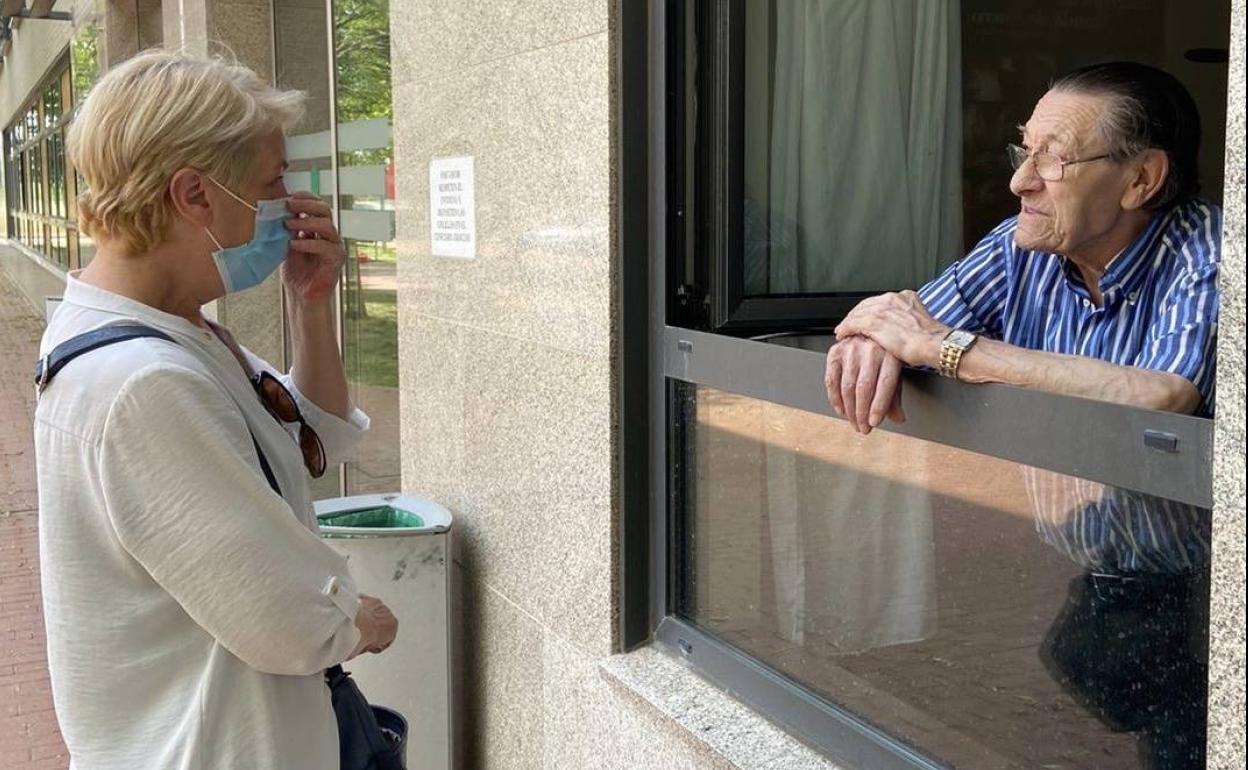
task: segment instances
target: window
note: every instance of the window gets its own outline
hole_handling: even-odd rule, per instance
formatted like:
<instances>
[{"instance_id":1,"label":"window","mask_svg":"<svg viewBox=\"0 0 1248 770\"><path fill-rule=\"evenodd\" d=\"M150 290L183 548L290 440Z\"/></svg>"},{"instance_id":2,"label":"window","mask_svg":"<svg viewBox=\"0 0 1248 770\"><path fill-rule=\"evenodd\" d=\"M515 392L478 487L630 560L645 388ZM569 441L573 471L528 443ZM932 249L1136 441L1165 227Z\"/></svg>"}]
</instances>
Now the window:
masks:
<instances>
[{"instance_id":1,"label":"window","mask_svg":"<svg viewBox=\"0 0 1248 770\"><path fill-rule=\"evenodd\" d=\"M278 0L274 5L278 85L302 90L309 95L307 115L288 139L288 190L307 190L322 196L334 209L348 256L338 298L344 362L353 402L372 417L372 428L352 461L321 479L313 486L317 497L392 491L399 487L397 277L394 219L395 198L394 181L388 0L339 0L325 4L326 14L312 13L304 0ZM332 23L332 51L324 27Z\"/></svg>"},{"instance_id":2,"label":"window","mask_svg":"<svg viewBox=\"0 0 1248 770\"><path fill-rule=\"evenodd\" d=\"M1230 4L1205 0L1189 14L1179 14L1177 0L1146 0L1068 12L1038 13L1022 4L982 0L940 0L931 3L781 2L774 0L728 0L694 4L680 20L697 42L686 50L688 78L676 85L691 97L676 109L688 129L679 211L688 218L680 244L687 256L672 278L672 296L685 324L743 335L804 328L826 329L866 295L920 286L1017 209L1008 190L1010 171L1002 150L1054 75L1096 60L1129 59L1153 63L1175 73L1192 91L1206 117L1201 166L1207 198L1220 199L1224 64L1203 64L1185 57L1189 50L1224 40ZM1142 35L1119 34L1142 18L1153 20Z\"/></svg>"},{"instance_id":3,"label":"window","mask_svg":"<svg viewBox=\"0 0 1248 770\"><path fill-rule=\"evenodd\" d=\"M337 124L339 222L348 255L343 291L344 359L354 402L373 417L373 427L355 461L347 465L346 487L354 493L394 491L400 484L398 398L397 255L395 244L395 208L389 20L390 0L338 0L333 4Z\"/></svg>"},{"instance_id":4,"label":"window","mask_svg":"<svg viewBox=\"0 0 1248 770\"><path fill-rule=\"evenodd\" d=\"M807 741L850 765L868 767L1138 767L1150 748L1135 735L1146 699L1132 700L1108 672L1125 659L1148 660L1150 697L1162 689L1177 732L1203 746L1209 526L1211 421L996 386L972 387L908 371L908 423L862 438L830 413L821 384L828 329L857 302L873 293L919 287L1015 210L1003 149L1054 75L1094 60L1134 58L1174 72L1194 93L1206 127L1201 163L1206 196L1218 200L1227 67L1184 54L1227 45L1229 3L1144 0L1039 11L1024 3L975 0L903 3L693 0L668 4L648 20L650 40L624 47L623 100L644 109L647 67L661 72L649 134L650 169L621 165L623 231L648 221L652 262L649 444L631 457L654 451L650 552L624 551L626 583L630 558L654 565L651 626L658 641ZM1151 597L1149 620L1126 627L1097 626L1095 606L1140 592ZM649 207L629 202L651 180ZM1180 451L1154 448L1162 435Z\"/></svg>"},{"instance_id":5,"label":"window","mask_svg":"<svg viewBox=\"0 0 1248 770\"><path fill-rule=\"evenodd\" d=\"M6 214L14 236L30 249L41 254L58 267L68 269L80 266L76 259L79 241L74 221L73 198L77 188L65 154L65 133L72 110L67 96L71 94L68 61L63 60L52 72L14 123L5 130L4 160L8 202Z\"/></svg>"}]
</instances>

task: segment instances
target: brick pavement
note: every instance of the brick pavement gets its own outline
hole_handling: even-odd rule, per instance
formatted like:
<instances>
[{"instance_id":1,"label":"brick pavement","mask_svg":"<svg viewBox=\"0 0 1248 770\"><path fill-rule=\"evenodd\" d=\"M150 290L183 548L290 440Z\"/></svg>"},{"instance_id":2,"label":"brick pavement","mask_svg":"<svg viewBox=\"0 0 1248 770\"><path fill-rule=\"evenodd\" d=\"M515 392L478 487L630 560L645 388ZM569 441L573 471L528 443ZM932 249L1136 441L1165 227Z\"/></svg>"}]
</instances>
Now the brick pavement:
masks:
<instances>
[{"instance_id":1,"label":"brick pavement","mask_svg":"<svg viewBox=\"0 0 1248 770\"><path fill-rule=\"evenodd\" d=\"M32 422L34 395L30 374L43 328L42 319L26 302L10 279L0 270L0 768L7 770L63 770L70 763L54 715L47 666L38 569L36 495Z\"/></svg>"}]
</instances>

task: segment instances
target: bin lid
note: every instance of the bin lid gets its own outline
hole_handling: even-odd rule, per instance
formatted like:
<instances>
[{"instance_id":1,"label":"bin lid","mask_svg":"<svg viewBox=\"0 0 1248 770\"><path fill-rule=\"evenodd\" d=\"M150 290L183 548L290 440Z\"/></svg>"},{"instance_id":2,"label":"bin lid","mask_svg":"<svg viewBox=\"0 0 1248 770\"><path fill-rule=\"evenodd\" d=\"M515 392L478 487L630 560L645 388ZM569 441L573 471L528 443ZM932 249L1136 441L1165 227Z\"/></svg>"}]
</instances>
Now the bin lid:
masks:
<instances>
[{"instance_id":1,"label":"bin lid","mask_svg":"<svg viewBox=\"0 0 1248 770\"><path fill-rule=\"evenodd\" d=\"M324 537L402 537L443 533L450 529L453 518L446 508L427 499L399 494L375 494L317 500L313 505Z\"/></svg>"}]
</instances>

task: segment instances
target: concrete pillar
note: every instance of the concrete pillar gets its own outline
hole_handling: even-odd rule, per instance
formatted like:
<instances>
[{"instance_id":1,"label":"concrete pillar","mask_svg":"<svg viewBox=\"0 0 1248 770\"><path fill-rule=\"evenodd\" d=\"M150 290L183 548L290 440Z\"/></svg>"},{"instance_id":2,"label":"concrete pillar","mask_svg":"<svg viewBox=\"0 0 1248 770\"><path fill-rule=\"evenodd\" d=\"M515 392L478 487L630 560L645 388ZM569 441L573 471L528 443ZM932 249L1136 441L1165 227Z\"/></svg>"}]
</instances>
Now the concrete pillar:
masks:
<instances>
[{"instance_id":1,"label":"concrete pillar","mask_svg":"<svg viewBox=\"0 0 1248 770\"><path fill-rule=\"evenodd\" d=\"M1245 164L1245 19L1248 15L1244 0L1233 0L1231 17L1230 68L1228 77L1223 239L1223 258L1220 274L1221 309L1218 346L1217 415L1215 423L1213 540L1208 769L1243 768L1245 760L1245 494Z\"/></svg>"},{"instance_id":2,"label":"concrete pillar","mask_svg":"<svg viewBox=\"0 0 1248 770\"><path fill-rule=\"evenodd\" d=\"M161 0L107 0L104 5L105 10L103 68L108 69L145 49L162 46L163 38Z\"/></svg>"}]
</instances>

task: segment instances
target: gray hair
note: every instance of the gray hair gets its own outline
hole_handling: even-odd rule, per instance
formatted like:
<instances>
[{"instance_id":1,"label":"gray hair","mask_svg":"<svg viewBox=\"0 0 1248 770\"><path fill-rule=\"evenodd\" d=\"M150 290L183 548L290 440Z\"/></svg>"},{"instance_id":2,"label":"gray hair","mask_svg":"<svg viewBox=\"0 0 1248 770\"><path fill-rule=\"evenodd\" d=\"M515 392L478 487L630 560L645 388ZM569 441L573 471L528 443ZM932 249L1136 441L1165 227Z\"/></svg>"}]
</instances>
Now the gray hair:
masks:
<instances>
[{"instance_id":1,"label":"gray hair","mask_svg":"<svg viewBox=\"0 0 1248 770\"><path fill-rule=\"evenodd\" d=\"M1189 92L1175 77L1157 68L1133 62L1110 62L1080 68L1059 78L1050 88L1055 91L1105 97L1109 102L1096 127L1107 148L1106 152L1115 160L1122 161L1137 157L1147 149L1159 149L1167 154L1169 168L1162 185L1145 206L1150 209L1166 209L1194 198L1199 192L1200 186L1197 160L1201 131L1199 113Z\"/></svg>"}]
</instances>

